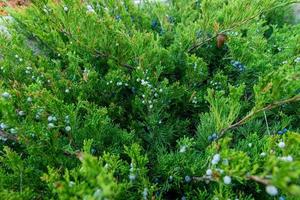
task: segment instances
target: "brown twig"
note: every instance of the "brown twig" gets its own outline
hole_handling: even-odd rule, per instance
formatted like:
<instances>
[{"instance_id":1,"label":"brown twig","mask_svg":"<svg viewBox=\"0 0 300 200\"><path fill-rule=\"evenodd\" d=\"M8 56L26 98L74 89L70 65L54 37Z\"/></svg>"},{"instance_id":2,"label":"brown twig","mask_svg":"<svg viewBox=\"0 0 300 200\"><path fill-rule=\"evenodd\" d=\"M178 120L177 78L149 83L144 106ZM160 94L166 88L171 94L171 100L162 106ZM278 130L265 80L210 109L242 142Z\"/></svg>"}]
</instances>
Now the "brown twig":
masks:
<instances>
[{"instance_id":1,"label":"brown twig","mask_svg":"<svg viewBox=\"0 0 300 200\"><path fill-rule=\"evenodd\" d=\"M268 185L269 184L269 180L256 176L249 176L246 178L254 181L255 181L259 183L261 183L265 185Z\"/></svg>"},{"instance_id":2,"label":"brown twig","mask_svg":"<svg viewBox=\"0 0 300 200\"><path fill-rule=\"evenodd\" d=\"M0 137L6 139L16 142L18 142L18 138L16 136L8 134L2 130L0 130Z\"/></svg>"},{"instance_id":3,"label":"brown twig","mask_svg":"<svg viewBox=\"0 0 300 200\"><path fill-rule=\"evenodd\" d=\"M255 181L256 182L266 185L269 185L270 181L264 178L258 177L260 176L250 175L252 176L247 176L246 179ZM202 182L206 181L204 182L211 181L218 181L214 179L213 180L211 176L205 176L205 175L201 177L194 176L196 177L193 177L193 180L198 182L198 181Z\"/></svg>"},{"instance_id":4,"label":"brown twig","mask_svg":"<svg viewBox=\"0 0 300 200\"><path fill-rule=\"evenodd\" d=\"M218 181L214 179L210 176L207 176L205 175L201 177L196 176L192 177L193 181L198 182L203 182L216 181L214 182Z\"/></svg>"},{"instance_id":5,"label":"brown twig","mask_svg":"<svg viewBox=\"0 0 300 200\"><path fill-rule=\"evenodd\" d=\"M261 112L263 112L269 110L270 110L284 104L294 102L300 101L300 95L297 95L293 97L288 99L272 103L263 108L253 111L252 111L247 115L239 121L222 130L221 131L219 136L218 139L224 136L227 131L234 128L244 124L245 123L255 115Z\"/></svg>"}]
</instances>

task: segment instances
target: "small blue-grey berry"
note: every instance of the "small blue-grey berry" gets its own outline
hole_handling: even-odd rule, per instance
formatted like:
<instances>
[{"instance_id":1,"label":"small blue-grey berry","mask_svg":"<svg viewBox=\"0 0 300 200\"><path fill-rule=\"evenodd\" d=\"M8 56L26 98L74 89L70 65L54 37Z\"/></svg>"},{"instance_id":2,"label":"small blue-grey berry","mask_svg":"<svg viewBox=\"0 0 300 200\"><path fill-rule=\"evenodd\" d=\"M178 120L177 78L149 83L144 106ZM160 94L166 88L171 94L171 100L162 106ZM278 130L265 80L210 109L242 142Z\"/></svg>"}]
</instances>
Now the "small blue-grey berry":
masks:
<instances>
[{"instance_id":1,"label":"small blue-grey berry","mask_svg":"<svg viewBox=\"0 0 300 200\"><path fill-rule=\"evenodd\" d=\"M185 182L189 183L190 181L191 183L191 179L192 180L190 176L185 176Z\"/></svg>"},{"instance_id":2,"label":"small blue-grey berry","mask_svg":"<svg viewBox=\"0 0 300 200\"><path fill-rule=\"evenodd\" d=\"M220 154L216 154L213 156L212 163L214 165L218 164L218 162L219 162L221 158Z\"/></svg>"},{"instance_id":3,"label":"small blue-grey berry","mask_svg":"<svg viewBox=\"0 0 300 200\"><path fill-rule=\"evenodd\" d=\"M92 148L91 151L92 154L95 154L96 153L96 149L94 148Z\"/></svg>"},{"instance_id":4,"label":"small blue-grey berry","mask_svg":"<svg viewBox=\"0 0 300 200\"><path fill-rule=\"evenodd\" d=\"M196 37L198 38L202 37L203 33L203 31L199 30L196 32Z\"/></svg>"},{"instance_id":5,"label":"small blue-grey berry","mask_svg":"<svg viewBox=\"0 0 300 200\"><path fill-rule=\"evenodd\" d=\"M187 147L188 146L184 145L180 147L180 151L178 152L182 153L186 152L187 148Z\"/></svg>"},{"instance_id":6,"label":"small blue-grey berry","mask_svg":"<svg viewBox=\"0 0 300 200\"><path fill-rule=\"evenodd\" d=\"M97 188L93 195L93 199L102 199L103 198L103 194L102 190L98 188L98 190Z\"/></svg>"},{"instance_id":7,"label":"small blue-grey berry","mask_svg":"<svg viewBox=\"0 0 300 200\"><path fill-rule=\"evenodd\" d=\"M11 98L11 96L8 92L4 92L3 94L2 92L2 97L6 99Z\"/></svg>"},{"instance_id":8,"label":"small blue-grey berry","mask_svg":"<svg viewBox=\"0 0 300 200\"><path fill-rule=\"evenodd\" d=\"M265 157L266 155L265 151L264 153L263 151L260 155L261 157Z\"/></svg>"},{"instance_id":9,"label":"small blue-grey berry","mask_svg":"<svg viewBox=\"0 0 300 200\"><path fill-rule=\"evenodd\" d=\"M210 169L208 169L207 168L206 173L207 176L211 176L213 173L214 172Z\"/></svg>"},{"instance_id":10,"label":"small blue-grey berry","mask_svg":"<svg viewBox=\"0 0 300 200\"><path fill-rule=\"evenodd\" d=\"M224 183L228 185L229 184L231 183L231 177L229 176L225 176L223 179Z\"/></svg>"},{"instance_id":11,"label":"small blue-grey berry","mask_svg":"<svg viewBox=\"0 0 300 200\"><path fill-rule=\"evenodd\" d=\"M151 22L151 26L153 30L154 29L159 25L159 22L156 20L154 18Z\"/></svg>"},{"instance_id":12,"label":"small blue-grey berry","mask_svg":"<svg viewBox=\"0 0 300 200\"><path fill-rule=\"evenodd\" d=\"M19 111L18 114L20 116L25 116L25 112L23 111Z\"/></svg>"},{"instance_id":13,"label":"small blue-grey berry","mask_svg":"<svg viewBox=\"0 0 300 200\"><path fill-rule=\"evenodd\" d=\"M49 123L48 126L49 129L51 129L55 127L56 126L52 123Z\"/></svg>"},{"instance_id":14,"label":"small blue-grey berry","mask_svg":"<svg viewBox=\"0 0 300 200\"><path fill-rule=\"evenodd\" d=\"M47 121L48 119L48 123L49 122L53 121L53 117L52 116L48 116Z\"/></svg>"},{"instance_id":15,"label":"small blue-grey berry","mask_svg":"<svg viewBox=\"0 0 300 200\"><path fill-rule=\"evenodd\" d=\"M66 126L65 129L66 133L67 132L71 131L71 127L70 126Z\"/></svg>"},{"instance_id":16,"label":"small blue-grey berry","mask_svg":"<svg viewBox=\"0 0 300 200\"><path fill-rule=\"evenodd\" d=\"M69 183L69 187L73 187L75 184L75 182L71 181Z\"/></svg>"},{"instance_id":17,"label":"small blue-grey berry","mask_svg":"<svg viewBox=\"0 0 300 200\"><path fill-rule=\"evenodd\" d=\"M13 128L12 128L9 130L11 134L16 134L17 132L17 130Z\"/></svg>"},{"instance_id":18,"label":"small blue-grey berry","mask_svg":"<svg viewBox=\"0 0 300 200\"><path fill-rule=\"evenodd\" d=\"M276 196L278 194L278 190L275 186L271 185L267 185L266 188L266 192L271 196Z\"/></svg>"},{"instance_id":19,"label":"small blue-grey berry","mask_svg":"<svg viewBox=\"0 0 300 200\"><path fill-rule=\"evenodd\" d=\"M0 124L0 129L4 130L9 127L5 124L3 123Z\"/></svg>"},{"instance_id":20,"label":"small blue-grey berry","mask_svg":"<svg viewBox=\"0 0 300 200\"><path fill-rule=\"evenodd\" d=\"M215 140L217 138L217 134L215 133L213 133L212 136Z\"/></svg>"},{"instance_id":21,"label":"small blue-grey berry","mask_svg":"<svg viewBox=\"0 0 300 200\"><path fill-rule=\"evenodd\" d=\"M285 128L283 129L283 133L285 133L289 130L286 128Z\"/></svg>"},{"instance_id":22,"label":"small blue-grey berry","mask_svg":"<svg viewBox=\"0 0 300 200\"><path fill-rule=\"evenodd\" d=\"M95 13L95 11L92 6L93 5L87 5L87 13Z\"/></svg>"},{"instance_id":23,"label":"small blue-grey berry","mask_svg":"<svg viewBox=\"0 0 300 200\"><path fill-rule=\"evenodd\" d=\"M119 15L118 15L114 18L118 21L121 20L121 16Z\"/></svg>"},{"instance_id":24,"label":"small blue-grey berry","mask_svg":"<svg viewBox=\"0 0 300 200\"><path fill-rule=\"evenodd\" d=\"M64 6L64 11L67 12L69 11L67 10L69 10L67 6Z\"/></svg>"},{"instance_id":25,"label":"small blue-grey berry","mask_svg":"<svg viewBox=\"0 0 300 200\"><path fill-rule=\"evenodd\" d=\"M134 181L136 179L136 175L134 174L130 174L129 176L129 180L132 181Z\"/></svg>"},{"instance_id":26,"label":"small blue-grey berry","mask_svg":"<svg viewBox=\"0 0 300 200\"><path fill-rule=\"evenodd\" d=\"M282 141L278 143L278 147L280 148L284 148L285 147L285 143Z\"/></svg>"},{"instance_id":27,"label":"small blue-grey berry","mask_svg":"<svg viewBox=\"0 0 300 200\"><path fill-rule=\"evenodd\" d=\"M228 165L229 163L228 159L223 159L222 165L223 164L224 165Z\"/></svg>"},{"instance_id":28,"label":"small blue-grey berry","mask_svg":"<svg viewBox=\"0 0 300 200\"><path fill-rule=\"evenodd\" d=\"M286 200L284 196L280 196L278 200Z\"/></svg>"},{"instance_id":29,"label":"small blue-grey berry","mask_svg":"<svg viewBox=\"0 0 300 200\"><path fill-rule=\"evenodd\" d=\"M70 122L70 117L69 116L65 116L65 123L69 124Z\"/></svg>"},{"instance_id":30,"label":"small blue-grey berry","mask_svg":"<svg viewBox=\"0 0 300 200\"><path fill-rule=\"evenodd\" d=\"M38 120L40 119L40 114L38 112L35 116L35 119Z\"/></svg>"},{"instance_id":31,"label":"small blue-grey berry","mask_svg":"<svg viewBox=\"0 0 300 200\"><path fill-rule=\"evenodd\" d=\"M173 180L173 176L169 176L168 181L168 182L172 182Z\"/></svg>"},{"instance_id":32,"label":"small blue-grey berry","mask_svg":"<svg viewBox=\"0 0 300 200\"><path fill-rule=\"evenodd\" d=\"M294 62L299 63L300 61L300 57L297 57L294 61Z\"/></svg>"},{"instance_id":33,"label":"small blue-grey berry","mask_svg":"<svg viewBox=\"0 0 300 200\"><path fill-rule=\"evenodd\" d=\"M148 189L146 188L144 188L144 190L142 194L143 195L143 199L146 200L147 200L148 193Z\"/></svg>"},{"instance_id":34,"label":"small blue-grey berry","mask_svg":"<svg viewBox=\"0 0 300 200\"><path fill-rule=\"evenodd\" d=\"M27 100L28 103L31 103L32 102L32 98L30 97L28 97Z\"/></svg>"}]
</instances>

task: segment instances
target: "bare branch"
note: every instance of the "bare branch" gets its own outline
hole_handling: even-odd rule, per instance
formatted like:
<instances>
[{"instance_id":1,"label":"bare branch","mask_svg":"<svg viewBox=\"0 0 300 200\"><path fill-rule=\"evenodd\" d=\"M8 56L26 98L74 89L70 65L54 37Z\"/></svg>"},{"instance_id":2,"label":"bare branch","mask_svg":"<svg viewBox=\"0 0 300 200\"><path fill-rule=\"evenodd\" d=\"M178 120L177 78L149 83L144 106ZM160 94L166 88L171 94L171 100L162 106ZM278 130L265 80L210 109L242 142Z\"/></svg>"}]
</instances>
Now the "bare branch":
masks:
<instances>
[{"instance_id":1,"label":"bare branch","mask_svg":"<svg viewBox=\"0 0 300 200\"><path fill-rule=\"evenodd\" d=\"M253 181L264 184L264 185L268 185L269 184L269 180L256 176L248 176L247 179L253 180Z\"/></svg>"}]
</instances>

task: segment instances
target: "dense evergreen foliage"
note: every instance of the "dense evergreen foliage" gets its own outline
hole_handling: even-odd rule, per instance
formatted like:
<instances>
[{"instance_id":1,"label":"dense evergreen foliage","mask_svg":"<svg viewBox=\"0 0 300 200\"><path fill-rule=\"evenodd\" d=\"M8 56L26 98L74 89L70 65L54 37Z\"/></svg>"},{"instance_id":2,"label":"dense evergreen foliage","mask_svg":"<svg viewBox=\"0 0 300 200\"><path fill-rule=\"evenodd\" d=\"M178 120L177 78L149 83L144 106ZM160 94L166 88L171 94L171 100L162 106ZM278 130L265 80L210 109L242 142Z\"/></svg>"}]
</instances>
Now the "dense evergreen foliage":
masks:
<instances>
[{"instance_id":1,"label":"dense evergreen foliage","mask_svg":"<svg viewBox=\"0 0 300 200\"><path fill-rule=\"evenodd\" d=\"M83 199L87 200L110 199L271 199L300 199L300 25L285 23L282 14L293 1L285 0L173 0L163 4L147 3L136 5L130 0L64 0L59 3L45 0L37 0L26 9L10 10L11 18L7 18L7 30L2 28L0 32L0 138L0 199Z\"/></svg>"}]
</instances>

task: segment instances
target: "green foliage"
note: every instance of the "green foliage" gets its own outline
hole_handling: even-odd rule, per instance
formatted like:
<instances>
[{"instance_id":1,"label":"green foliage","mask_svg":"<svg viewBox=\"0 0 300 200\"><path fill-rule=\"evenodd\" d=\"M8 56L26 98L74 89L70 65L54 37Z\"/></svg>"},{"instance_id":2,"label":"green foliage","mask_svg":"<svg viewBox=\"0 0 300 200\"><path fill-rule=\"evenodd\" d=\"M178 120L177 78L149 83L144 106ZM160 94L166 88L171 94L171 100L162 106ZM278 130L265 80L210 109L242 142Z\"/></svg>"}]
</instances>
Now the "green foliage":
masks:
<instances>
[{"instance_id":1,"label":"green foliage","mask_svg":"<svg viewBox=\"0 0 300 200\"><path fill-rule=\"evenodd\" d=\"M241 109L240 100L241 97L243 93L244 87L245 86L241 86L237 88L235 88L229 85L229 92L228 97L224 97L224 91L219 91L215 93L214 92L213 90L208 89L208 94L207 98L206 98L210 105L210 113L212 114L212 118L217 126L215 128L218 132L232 124L236 119L238 116Z\"/></svg>"},{"instance_id":2,"label":"green foliage","mask_svg":"<svg viewBox=\"0 0 300 200\"><path fill-rule=\"evenodd\" d=\"M109 155L110 154L104 154L102 158L97 159L97 158L88 153L91 147L91 142L90 144L86 143L85 149L84 153L78 155L83 165L79 168L74 169L70 171L66 170L62 178L58 172L51 168L49 168L49 175L45 174L42 179L50 184L53 192L58 194L59 199L104 199L108 198L113 199L117 198L121 189L122 189L122 185L117 183L113 175L115 173L115 169L119 167L118 157Z\"/></svg>"},{"instance_id":3,"label":"green foliage","mask_svg":"<svg viewBox=\"0 0 300 200\"><path fill-rule=\"evenodd\" d=\"M136 5L130 0L64 0L60 2L35 0L28 8L9 11L13 18L4 24L9 32L0 30L0 195L2 199L84 199L88 200L109 199L244 199L299 199L300 193L300 116L300 25L290 24L280 14L290 8L291 0L206 0L198 1L174 0L163 3L146 2Z\"/></svg>"}]
</instances>

